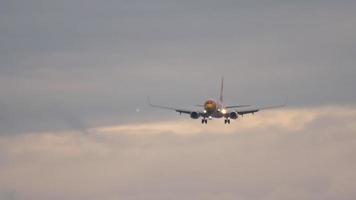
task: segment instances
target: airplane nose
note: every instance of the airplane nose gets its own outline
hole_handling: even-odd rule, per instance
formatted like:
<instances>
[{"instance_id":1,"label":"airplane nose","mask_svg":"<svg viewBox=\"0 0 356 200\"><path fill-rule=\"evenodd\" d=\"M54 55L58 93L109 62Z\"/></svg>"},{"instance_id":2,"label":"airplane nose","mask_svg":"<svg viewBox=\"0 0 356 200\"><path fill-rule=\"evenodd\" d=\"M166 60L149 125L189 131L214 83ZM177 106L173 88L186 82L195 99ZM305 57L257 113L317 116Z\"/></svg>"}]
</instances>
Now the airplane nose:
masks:
<instances>
[{"instance_id":1,"label":"airplane nose","mask_svg":"<svg viewBox=\"0 0 356 200\"><path fill-rule=\"evenodd\" d=\"M207 104L206 105L206 110L211 111L215 109L215 105L211 103Z\"/></svg>"}]
</instances>

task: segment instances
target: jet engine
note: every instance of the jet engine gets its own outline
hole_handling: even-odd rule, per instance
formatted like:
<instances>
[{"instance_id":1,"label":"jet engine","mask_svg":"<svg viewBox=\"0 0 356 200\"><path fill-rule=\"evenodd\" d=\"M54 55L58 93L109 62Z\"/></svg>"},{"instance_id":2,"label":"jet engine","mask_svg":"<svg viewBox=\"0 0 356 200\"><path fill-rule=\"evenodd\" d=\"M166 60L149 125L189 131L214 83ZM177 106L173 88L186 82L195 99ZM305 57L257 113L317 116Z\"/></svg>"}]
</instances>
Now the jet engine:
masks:
<instances>
[{"instance_id":1,"label":"jet engine","mask_svg":"<svg viewBox=\"0 0 356 200\"><path fill-rule=\"evenodd\" d=\"M229 114L229 118L232 119L237 119L238 117L238 116L237 112L230 112Z\"/></svg>"},{"instance_id":2,"label":"jet engine","mask_svg":"<svg viewBox=\"0 0 356 200\"><path fill-rule=\"evenodd\" d=\"M191 112L190 115L191 118L194 119L198 119L200 115L199 114L198 112Z\"/></svg>"}]
</instances>

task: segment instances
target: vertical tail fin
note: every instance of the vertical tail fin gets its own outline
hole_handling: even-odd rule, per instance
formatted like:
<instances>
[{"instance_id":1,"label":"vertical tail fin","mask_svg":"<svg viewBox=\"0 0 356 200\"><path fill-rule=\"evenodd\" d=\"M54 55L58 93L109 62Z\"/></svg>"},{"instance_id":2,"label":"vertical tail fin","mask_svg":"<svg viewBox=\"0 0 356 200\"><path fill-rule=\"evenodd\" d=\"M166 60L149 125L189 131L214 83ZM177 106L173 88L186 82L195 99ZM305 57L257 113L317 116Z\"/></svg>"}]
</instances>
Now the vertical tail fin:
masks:
<instances>
[{"instance_id":1,"label":"vertical tail fin","mask_svg":"<svg viewBox=\"0 0 356 200\"><path fill-rule=\"evenodd\" d=\"M224 82L224 77L222 77L221 82L220 95L219 99L222 104L223 102L223 96Z\"/></svg>"}]
</instances>

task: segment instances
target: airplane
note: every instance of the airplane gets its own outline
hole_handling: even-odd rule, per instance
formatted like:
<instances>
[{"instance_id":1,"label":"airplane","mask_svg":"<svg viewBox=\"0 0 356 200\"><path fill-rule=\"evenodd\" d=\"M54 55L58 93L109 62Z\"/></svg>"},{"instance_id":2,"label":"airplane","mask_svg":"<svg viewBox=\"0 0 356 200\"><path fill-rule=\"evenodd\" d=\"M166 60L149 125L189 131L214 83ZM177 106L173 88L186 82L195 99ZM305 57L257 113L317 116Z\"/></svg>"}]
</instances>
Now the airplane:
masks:
<instances>
[{"instance_id":1,"label":"airplane","mask_svg":"<svg viewBox=\"0 0 356 200\"><path fill-rule=\"evenodd\" d=\"M215 100L211 98L205 101L203 105L195 105L204 109L200 110L193 110L176 108L167 106L153 104L148 96L148 102L151 107L159 108L162 109L173 110L181 114L189 114L192 119L197 119L202 117L201 124L207 124L208 120L212 120L214 118L225 118L224 123L226 124L230 124L230 119L236 120L240 116L247 114L253 114L259 111L269 109L284 107L287 103L287 99L282 105L277 105L265 107L255 108L251 107L251 105L225 105L223 96L224 86L224 78L221 79L221 85L219 99ZM230 109L234 109L231 112Z\"/></svg>"}]
</instances>

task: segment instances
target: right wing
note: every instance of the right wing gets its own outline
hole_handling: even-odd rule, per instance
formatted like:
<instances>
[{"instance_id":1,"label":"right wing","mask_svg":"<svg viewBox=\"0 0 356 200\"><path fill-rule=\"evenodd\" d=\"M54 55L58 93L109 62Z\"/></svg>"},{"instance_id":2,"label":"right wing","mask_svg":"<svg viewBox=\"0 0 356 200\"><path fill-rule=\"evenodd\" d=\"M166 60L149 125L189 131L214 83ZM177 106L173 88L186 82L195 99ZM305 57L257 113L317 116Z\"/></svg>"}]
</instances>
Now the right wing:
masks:
<instances>
[{"instance_id":1,"label":"right wing","mask_svg":"<svg viewBox=\"0 0 356 200\"><path fill-rule=\"evenodd\" d=\"M183 109L171 107L167 106L159 105L152 104L150 99L151 98L147 97L148 102L151 107L160 108L160 109L173 110L181 114L183 113L186 114L191 114L193 112L197 112L193 110ZM203 113L202 112L198 112L201 115L203 115Z\"/></svg>"}]
</instances>

